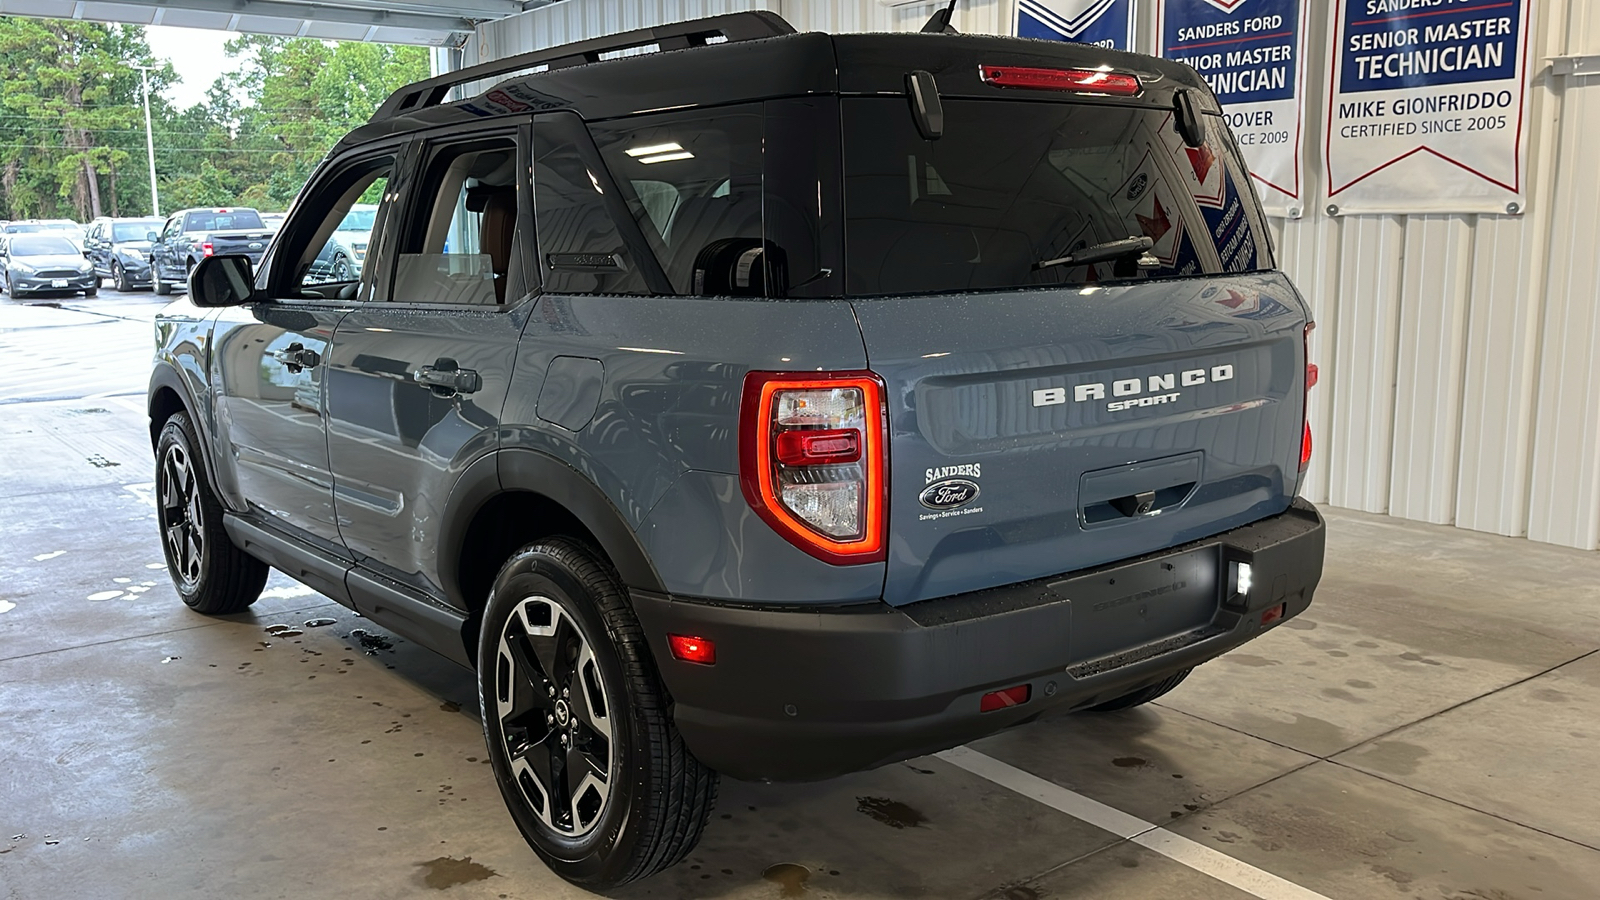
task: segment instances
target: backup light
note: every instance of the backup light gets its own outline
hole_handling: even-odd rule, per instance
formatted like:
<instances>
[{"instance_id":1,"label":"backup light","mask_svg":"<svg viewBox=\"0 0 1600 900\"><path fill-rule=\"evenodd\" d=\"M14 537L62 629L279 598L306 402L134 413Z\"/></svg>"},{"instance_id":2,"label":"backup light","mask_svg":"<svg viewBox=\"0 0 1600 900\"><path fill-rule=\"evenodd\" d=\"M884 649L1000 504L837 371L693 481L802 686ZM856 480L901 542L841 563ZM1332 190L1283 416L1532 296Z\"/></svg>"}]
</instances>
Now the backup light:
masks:
<instances>
[{"instance_id":1,"label":"backup light","mask_svg":"<svg viewBox=\"0 0 1600 900\"><path fill-rule=\"evenodd\" d=\"M981 78L986 83L1002 87L1065 91L1122 96L1135 96L1142 92L1142 85L1136 75L1099 69L1055 69L1027 67L981 65L980 70Z\"/></svg>"},{"instance_id":2,"label":"backup light","mask_svg":"<svg viewBox=\"0 0 1600 900\"><path fill-rule=\"evenodd\" d=\"M1252 569L1251 564L1243 562L1234 562L1234 576L1235 594L1242 596L1246 595L1250 592L1252 581Z\"/></svg>"}]
</instances>

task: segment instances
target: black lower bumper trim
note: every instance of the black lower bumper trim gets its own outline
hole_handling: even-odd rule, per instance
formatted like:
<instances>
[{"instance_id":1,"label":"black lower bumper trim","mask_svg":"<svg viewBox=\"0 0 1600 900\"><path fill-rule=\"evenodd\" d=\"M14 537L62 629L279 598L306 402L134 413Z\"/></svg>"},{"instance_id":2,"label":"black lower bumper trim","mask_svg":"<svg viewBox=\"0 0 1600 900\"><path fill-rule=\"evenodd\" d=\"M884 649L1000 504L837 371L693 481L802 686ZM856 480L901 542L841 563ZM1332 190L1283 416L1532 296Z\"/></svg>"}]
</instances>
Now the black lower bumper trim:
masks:
<instances>
[{"instance_id":1,"label":"black lower bumper trim","mask_svg":"<svg viewBox=\"0 0 1600 900\"><path fill-rule=\"evenodd\" d=\"M1313 506L1300 500L1278 515L1180 547L1083 572L895 608L882 603L818 610L736 607L633 591L633 601L675 704L675 720L689 747L703 762L735 778L790 781L822 779L956 746L1057 707L1080 708L1103 703L1206 661L1261 634L1261 613L1282 604L1284 620L1307 608L1322 573L1324 524ZM706 667L674 660L666 647L668 633L698 636L716 643L717 664ZM982 694L1022 684L1032 686L1030 701L986 714L978 710ZM1250 563L1255 587L1244 597L1229 593L1228 565Z\"/></svg>"}]
</instances>

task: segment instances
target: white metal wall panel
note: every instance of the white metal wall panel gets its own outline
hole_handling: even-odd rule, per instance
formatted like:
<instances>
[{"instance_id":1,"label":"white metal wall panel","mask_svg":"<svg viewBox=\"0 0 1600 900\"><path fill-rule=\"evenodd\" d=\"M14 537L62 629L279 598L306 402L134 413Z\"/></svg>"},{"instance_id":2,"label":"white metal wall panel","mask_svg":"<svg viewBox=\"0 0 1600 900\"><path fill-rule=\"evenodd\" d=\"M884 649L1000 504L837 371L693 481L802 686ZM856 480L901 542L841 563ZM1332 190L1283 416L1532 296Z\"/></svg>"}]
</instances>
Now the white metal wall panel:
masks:
<instances>
[{"instance_id":1,"label":"white metal wall panel","mask_svg":"<svg viewBox=\"0 0 1600 900\"><path fill-rule=\"evenodd\" d=\"M1317 322L1310 350L1323 375L1308 408L1316 450L1302 493L1313 501L1585 548L1600 546L1600 78L1552 78L1543 61L1550 56L1600 54L1600 3L1595 0L1533 0L1532 71L1528 116L1528 208L1526 215L1329 217L1321 208L1320 151L1328 22L1313 14L1308 39L1305 219L1271 221L1281 265L1308 298ZM568 0L482 26L463 56L468 63L637 27L745 9L776 10L802 31L915 31L941 3L929 2L890 7L875 0ZM967 33L1007 33L1014 0L967 0L958 9L956 27ZM1140 42L1147 53L1155 44L1149 1L1140 11Z\"/></svg>"},{"instance_id":2,"label":"white metal wall panel","mask_svg":"<svg viewBox=\"0 0 1600 900\"><path fill-rule=\"evenodd\" d=\"M1454 512L1465 351L1465 339L1473 216L1410 216L1405 222L1399 333L1395 386L1395 425L1389 512L1397 516L1440 524L1452 523Z\"/></svg>"},{"instance_id":3,"label":"white metal wall panel","mask_svg":"<svg viewBox=\"0 0 1600 900\"><path fill-rule=\"evenodd\" d=\"M1600 248L1595 240L1600 231L1600 166L1595 165L1594 148L1600 145L1600 78L1572 79L1566 91L1557 178L1561 188L1556 199L1549 256L1551 301L1546 311L1533 456L1529 538L1592 550L1600 543L1600 356Z\"/></svg>"},{"instance_id":4,"label":"white metal wall panel","mask_svg":"<svg viewBox=\"0 0 1600 900\"><path fill-rule=\"evenodd\" d=\"M1394 385L1401 278L1401 248L1405 233L1400 216L1366 216L1341 220L1340 289L1336 318L1332 372L1333 418L1329 446L1330 485L1329 500L1333 505L1379 513L1389 511L1389 479L1393 434Z\"/></svg>"}]
</instances>

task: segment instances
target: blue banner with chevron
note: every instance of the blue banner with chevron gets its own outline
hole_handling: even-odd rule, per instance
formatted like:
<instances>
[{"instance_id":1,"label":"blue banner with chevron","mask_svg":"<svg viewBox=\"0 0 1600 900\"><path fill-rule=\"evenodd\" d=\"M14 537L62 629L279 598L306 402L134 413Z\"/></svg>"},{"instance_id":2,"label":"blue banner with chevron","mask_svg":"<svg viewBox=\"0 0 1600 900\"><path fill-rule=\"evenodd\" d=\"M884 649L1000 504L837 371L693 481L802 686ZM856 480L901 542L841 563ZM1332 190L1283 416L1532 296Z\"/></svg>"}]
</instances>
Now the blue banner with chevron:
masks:
<instances>
[{"instance_id":1,"label":"blue banner with chevron","mask_svg":"<svg viewBox=\"0 0 1600 900\"><path fill-rule=\"evenodd\" d=\"M1013 33L1020 37L1079 42L1119 50L1131 50L1133 21L1132 0L1017 0Z\"/></svg>"}]
</instances>

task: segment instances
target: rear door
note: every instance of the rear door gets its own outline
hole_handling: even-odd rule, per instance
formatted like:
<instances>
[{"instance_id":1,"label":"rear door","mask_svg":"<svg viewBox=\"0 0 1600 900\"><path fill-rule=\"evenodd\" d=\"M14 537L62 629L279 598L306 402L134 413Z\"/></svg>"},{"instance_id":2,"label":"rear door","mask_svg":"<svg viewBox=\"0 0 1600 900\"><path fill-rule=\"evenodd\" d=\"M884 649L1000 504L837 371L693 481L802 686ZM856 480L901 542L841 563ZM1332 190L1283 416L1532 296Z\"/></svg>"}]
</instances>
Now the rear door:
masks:
<instances>
[{"instance_id":1,"label":"rear door","mask_svg":"<svg viewBox=\"0 0 1600 900\"><path fill-rule=\"evenodd\" d=\"M887 382L891 428L891 534L886 599L901 603L1028 580L1124 559L1218 532L1284 510L1296 489L1302 428L1305 306L1273 264L1259 210L1230 137L1214 116L1204 146L1188 147L1173 127L1173 111L1129 106L952 99L944 101L945 135L931 142L919 135L904 100L852 98L843 101L848 291L854 296L871 366ZM1148 239L1149 250L1083 264L1051 262L1129 237Z\"/></svg>"},{"instance_id":2,"label":"rear door","mask_svg":"<svg viewBox=\"0 0 1600 900\"><path fill-rule=\"evenodd\" d=\"M526 137L514 130L493 135L474 128L471 135L420 141L413 153L418 162L412 184L393 188L407 198L403 212L379 216L362 278L376 287L340 324L334 339L329 375L329 450L335 484L335 501L342 538L365 568L428 597L465 609L461 599L446 597L438 565L445 507L458 476L472 461L497 448L497 430L521 331L534 304L535 286L523 275L522 241L532 239L532 213L526 180Z\"/></svg>"}]
</instances>

